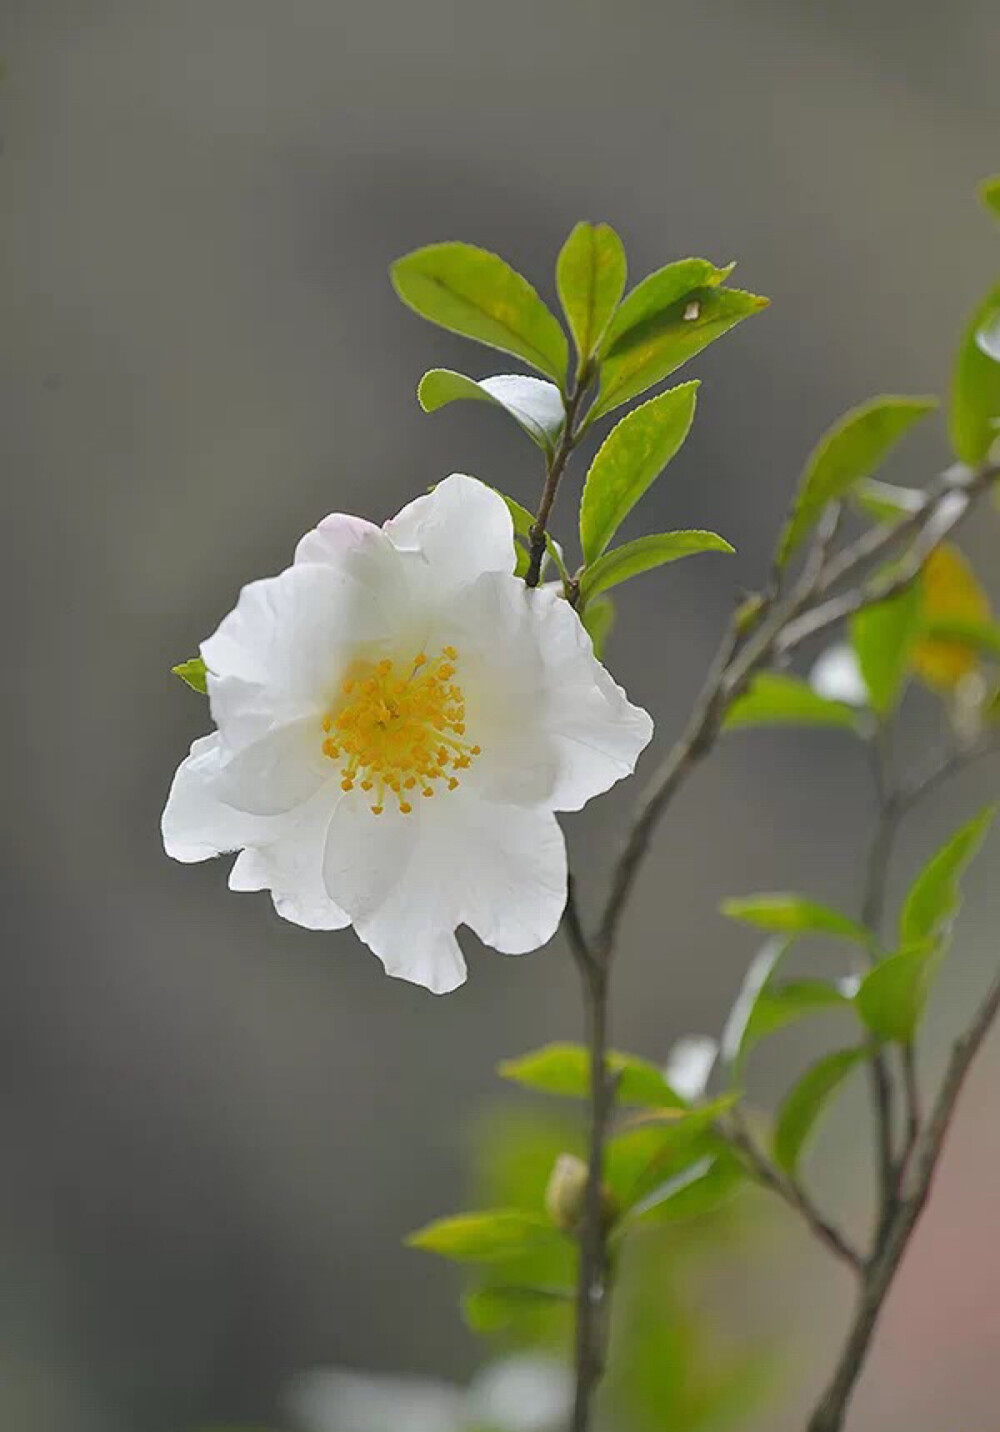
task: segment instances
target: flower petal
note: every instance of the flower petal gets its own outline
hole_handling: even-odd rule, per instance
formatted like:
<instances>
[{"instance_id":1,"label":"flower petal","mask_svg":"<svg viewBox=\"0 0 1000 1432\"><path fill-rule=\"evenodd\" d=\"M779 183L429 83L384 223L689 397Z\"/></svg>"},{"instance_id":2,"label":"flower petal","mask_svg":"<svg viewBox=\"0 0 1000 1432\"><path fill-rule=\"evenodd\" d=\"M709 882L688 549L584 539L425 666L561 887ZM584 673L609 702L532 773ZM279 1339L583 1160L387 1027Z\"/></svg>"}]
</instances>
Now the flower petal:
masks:
<instances>
[{"instance_id":1,"label":"flower petal","mask_svg":"<svg viewBox=\"0 0 1000 1432\"><path fill-rule=\"evenodd\" d=\"M236 810L259 816L276 816L295 810L306 802L324 785L332 786L333 769L330 761L322 754L322 729L318 718L311 717L275 728L255 742L225 756L214 775L209 778L211 787L218 799Z\"/></svg>"},{"instance_id":2,"label":"flower petal","mask_svg":"<svg viewBox=\"0 0 1000 1432\"><path fill-rule=\"evenodd\" d=\"M337 809L329 831L324 871L329 896L349 913L358 934L381 960L388 973L423 985L437 994L451 990L465 980L465 964L454 932L459 924L468 924L484 942L506 953L525 953L548 941L559 924L566 897L566 858L563 837L554 818L546 812L484 801L465 788L420 805L410 817L389 809L376 818L362 801L344 800Z\"/></svg>"},{"instance_id":3,"label":"flower petal","mask_svg":"<svg viewBox=\"0 0 1000 1432\"><path fill-rule=\"evenodd\" d=\"M431 493L416 499L385 524L384 531L398 550L419 552L432 568L435 581L445 588L457 588L473 582L485 571L512 572L514 556L512 519L505 503L495 491L476 479L454 473L437 485Z\"/></svg>"},{"instance_id":4,"label":"flower petal","mask_svg":"<svg viewBox=\"0 0 1000 1432\"><path fill-rule=\"evenodd\" d=\"M350 918L328 896L323 878L323 855L327 833L334 807L329 792L325 791L291 816L276 822L278 828L274 838L265 845L246 849L239 855L230 872L229 883L231 889L239 891L270 890L277 914L291 922L313 930L340 929L350 924Z\"/></svg>"},{"instance_id":5,"label":"flower petal","mask_svg":"<svg viewBox=\"0 0 1000 1432\"><path fill-rule=\"evenodd\" d=\"M378 537L381 530L374 524L364 519L342 513L334 513L325 517L298 542L294 556L294 563L315 562L338 567L346 556L359 548L366 542Z\"/></svg>"},{"instance_id":6,"label":"flower petal","mask_svg":"<svg viewBox=\"0 0 1000 1432\"><path fill-rule=\"evenodd\" d=\"M167 854L184 863L199 862L242 847L268 835L268 827L265 818L237 810L222 802L212 785L223 764L224 751L217 732L194 741L189 755L181 764L175 775L161 821L162 836Z\"/></svg>"}]
</instances>

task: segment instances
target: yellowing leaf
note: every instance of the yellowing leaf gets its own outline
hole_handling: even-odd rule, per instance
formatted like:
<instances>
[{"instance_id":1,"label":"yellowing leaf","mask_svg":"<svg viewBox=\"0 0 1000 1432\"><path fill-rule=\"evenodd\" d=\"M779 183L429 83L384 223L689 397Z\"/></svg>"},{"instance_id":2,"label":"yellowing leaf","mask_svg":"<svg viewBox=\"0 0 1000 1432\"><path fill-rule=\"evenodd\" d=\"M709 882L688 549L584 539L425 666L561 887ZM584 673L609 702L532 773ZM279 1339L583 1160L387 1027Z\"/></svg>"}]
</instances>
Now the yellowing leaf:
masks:
<instances>
[{"instance_id":1,"label":"yellowing leaf","mask_svg":"<svg viewBox=\"0 0 1000 1432\"><path fill-rule=\"evenodd\" d=\"M954 545L946 544L934 550L925 564L922 575L922 623L960 622L976 623L989 622L991 615L989 600L964 556ZM954 690L959 681L979 663L976 648L967 643L936 637L924 637L917 640L911 651L910 658L913 670L929 687L944 691Z\"/></svg>"}]
</instances>

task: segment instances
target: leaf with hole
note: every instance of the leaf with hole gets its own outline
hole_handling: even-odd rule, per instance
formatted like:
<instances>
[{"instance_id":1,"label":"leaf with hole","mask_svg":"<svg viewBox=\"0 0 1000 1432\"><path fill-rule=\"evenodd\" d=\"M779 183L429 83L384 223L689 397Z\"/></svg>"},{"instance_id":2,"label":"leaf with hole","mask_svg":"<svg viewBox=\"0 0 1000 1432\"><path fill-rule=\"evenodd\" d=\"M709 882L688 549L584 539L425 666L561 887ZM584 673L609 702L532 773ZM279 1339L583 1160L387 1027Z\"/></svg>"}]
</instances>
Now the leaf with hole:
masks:
<instances>
[{"instance_id":1,"label":"leaf with hole","mask_svg":"<svg viewBox=\"0 0 1000 1432\"><path fill-rule=\"evenodd\" d=\"M558 256L556 274L559 297L575 342L581 366L591 357L600 344L624 291L627 275L626 255L620 238L609 225L580 222L574 227Z\"/></svg>"},{"instance_id":2,"label":"leaf with hole","mask_svg":"<svg viewBox=\"0 0 1000 1432\"><path fill-rule=\"evenodd\" d=\"M535 443L548 454L553 450L564 422L565 414L560 390L552 383L525 375L502 375L476 380L448 369L432 369L423 376L417 390L418 400L425 412L431 413L455 401L465 400L480 401L499 408L511 416Z\"/></svg>"},{"instance_id":3,"label":"leaf with hole","mask_svg":"<svg viewBox=\"0 0 1000 1432\"><path fill-rule=\"evenodd\" d=\"M444 242L423 247L395 261L390 271L393 284L401 300L421 316L443 328L518 357L562 386L568 362L568 343L560 325L527 280L496 255L475 246L458 242Z\"/></svg>"},{"instance_id":4,"label":"leaf with hole","mask_svg":"<svg viewBox=\"0 0 1000 1432\"><path fill-rule=\"evenodd\" d=\"M792 511L781 538L777 556L778 564L784 564L802 543L828 504L845 498L857 483L872 476L911 427L937 407L937 400L929 397L882 396L852 409L826 432L808 459Z\"/></svg>"},{"instance_id":5,"label":"leaf with hole","mask_svg":"<svg viewBox=\"0 0 1000 1432\"><path fill-rule=\"evenodd\" d=\"M744 319L766 308L769 300L740 290L720 287L731 269L720 269L704 260L690 258L668 266L647 278L626 296L601 345L601 383L599 395L587 418L588 423L663 381L699 352Z\"/></svg>"},{"instance_id":6,"label":"leaf with hole","mask_svg":"<svg viewBox=\"0 0 1000 1432\"><path fill-rule=\"evenodd\" d=\"M585 562L591 564L604 552L621 523L682 446L693 422L698 383L694 380L664 393L633 410L614 427L595 456L587 475L580 506L580 539Z\"/></svg>"}]
</instances>

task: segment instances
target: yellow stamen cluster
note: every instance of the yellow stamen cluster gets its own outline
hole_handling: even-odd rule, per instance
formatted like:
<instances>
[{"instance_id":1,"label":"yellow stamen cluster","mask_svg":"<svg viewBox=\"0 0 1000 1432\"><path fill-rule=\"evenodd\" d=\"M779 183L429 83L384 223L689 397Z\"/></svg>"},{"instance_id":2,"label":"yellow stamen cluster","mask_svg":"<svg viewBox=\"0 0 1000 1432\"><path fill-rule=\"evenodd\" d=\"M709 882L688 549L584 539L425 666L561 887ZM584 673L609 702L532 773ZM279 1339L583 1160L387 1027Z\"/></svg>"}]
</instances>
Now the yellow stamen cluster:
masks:
<instances>
[{"instance_id":1,"label":"yellow stamen cluster","mask_svg":"<svg viewBox=\"0 0 1000 1432\"><path fill-rule=\"evenodd\" d=\"M433 797L438 789L453 790L459 785L458 771L468 768L482 748L465 742L465 701L461 687L454 681L458 652L447 645L436 658L419 651L408 667L383 658L377 665L362 664L341 683L341 700L323 719L323 754L333 760L342 760L341 785L344 792L358 787L373 795L372 813L382 814L387 791L394 797L402 814L412 813L412 796Z\"/></svg>"}]
</instances>

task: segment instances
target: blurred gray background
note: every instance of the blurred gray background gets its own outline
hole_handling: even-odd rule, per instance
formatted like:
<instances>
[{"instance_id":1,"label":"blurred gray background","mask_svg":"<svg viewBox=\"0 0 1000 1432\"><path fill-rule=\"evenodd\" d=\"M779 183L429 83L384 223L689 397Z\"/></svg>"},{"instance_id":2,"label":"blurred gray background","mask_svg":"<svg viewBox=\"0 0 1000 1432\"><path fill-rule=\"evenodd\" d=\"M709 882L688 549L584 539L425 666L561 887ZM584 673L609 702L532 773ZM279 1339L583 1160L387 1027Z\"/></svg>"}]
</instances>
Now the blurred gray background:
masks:
<instances>
[{"instance_id":1,"label":"blurred gray background","mask_svg":"<svg viewBox=\"0 0 1000 1432\"><path fill-rule=\"evenodd\" d=\"M643 523L717 527L739 546L738 559L687 563L628 589L609 664L668 739L681 721L738 585L759 582L782 508L815 436L848 405L876 391L941 391L962 316L997 270L997 236L973 201L976 180L998 168L1000 29L993 0L770 3L373 0L357 7L317 0L6 0L0 89L5 525L3 970L0 997L0 1413L4 1426L55 1432L174 1432L213 1419L266 1419L288 1374L318 1361L464 1375L477 1351L456 1318L452 1273L399 1245L404 1231L461 1201L468 1128L495 1090L495 1059L578 1029L576 985L561 944L518 962L473 947L469 985L444 1000L387 978L351 935L313 935L277 921L263 896L228 895L222 863L184 869L163 857L157 819L172 772L208 714L169 674L230 607L241 582L284 566L300 533L333 508L381 519L447 470L469 470L530 503L539 481L534 449L498 415L476 407L423 417L412 396L421 371L436 364L492 372L490 355L425 326L397 303L385 276L392 257L435 238L459 237L499 250L551 296L554 253L577 217L610 220L625 237L635 278L672 257L738 258L738 279L774 305L692 365L704 381L695 433L645 508ZM615 1015L617 1041L659 1058L679 1032L718 1028L753 945L715 913L722 895L787 885L848 906L855 903L871 806L861 752L844 736L735 738L689 787L659 839L627 924ZM1000 1270L993 1216L1000 1193L994 1046L972 1084L935 1205L892 1303L852 1425L894 1432L993 1425L1000 1388L996 1341ZM814 1381L825 1369L846 1293L840 1274L781 1223L793 1268L778 1284L748 1268L748 1292ZM997 847L973 873L963 935L936 1008L942 1040L997 956ZM566 824L591 906L636 783ZM863 1206L861 1110L847 1102L817 1165L850 1209ZM904 874L998 777L983 768L910 829L898 870ZM942 432L927 429L895 474L923 478L946 458ZM817 1036L804 1034L763 1070L759 1093L770 1096ZM983 572L996 567L997 524L967 538ZM769 1432L796 1427L795 1401L765 1420Z\"/></svg>"}]
</instances>

